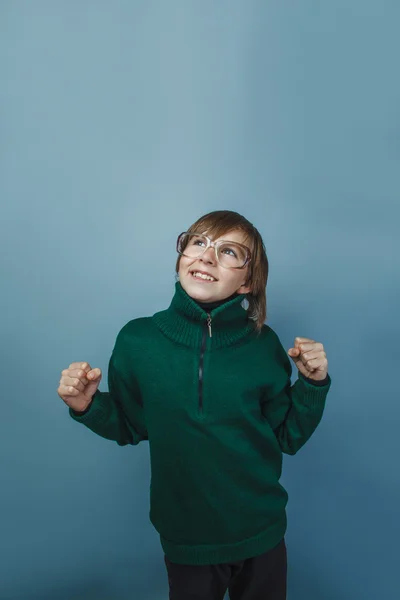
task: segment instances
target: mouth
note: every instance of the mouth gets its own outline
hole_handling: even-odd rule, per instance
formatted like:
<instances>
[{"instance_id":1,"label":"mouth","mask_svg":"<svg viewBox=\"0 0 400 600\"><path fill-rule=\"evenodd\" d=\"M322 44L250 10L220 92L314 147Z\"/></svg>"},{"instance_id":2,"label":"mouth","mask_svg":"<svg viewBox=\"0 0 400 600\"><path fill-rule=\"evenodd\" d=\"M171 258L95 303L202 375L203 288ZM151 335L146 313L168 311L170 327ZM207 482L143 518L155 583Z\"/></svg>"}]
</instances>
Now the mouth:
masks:
<instances>
[{"instance_id":1,"label":"mouth","mask_svg":"<svg viewBox=\"0 0 400 600\"><path fill-rule=\"evenodd\" d=\"M203 271L195 270L191 270L190 273L191 278L192 278L199 282L210 283L212 283L218 281L217 279L208 273Z\"/></svg>"}]
</instances>

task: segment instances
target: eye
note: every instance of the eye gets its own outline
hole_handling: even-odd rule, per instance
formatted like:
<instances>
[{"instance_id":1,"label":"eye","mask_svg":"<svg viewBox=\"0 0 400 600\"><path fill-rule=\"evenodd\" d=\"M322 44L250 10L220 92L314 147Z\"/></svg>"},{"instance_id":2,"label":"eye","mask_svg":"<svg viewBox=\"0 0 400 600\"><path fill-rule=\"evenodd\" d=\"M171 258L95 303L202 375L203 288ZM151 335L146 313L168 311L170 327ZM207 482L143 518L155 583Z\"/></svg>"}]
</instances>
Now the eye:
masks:
<instances>
[{"instance_id":1,"label":"eye","mask_svg":"<svg viewBox=\"0 0 400 600\"><path fill-rule=\"evenodd\" d=\"M198 238L193 240L192 245L198 246L202 246L203 245L204 247L205 243L204 240Z\"/></svg>"},{"instance_id":2,"label":"eye","mask_svg":"<svg viewBox=\"0 0 400 600\"><path fill-rule=\"evenodd\" d=\"M237 254L236 253L232 248L226 247L223 249L223 253L228 254L226 255L232 256L236 258L237 258Z\"/></svg>"}]
</instances>

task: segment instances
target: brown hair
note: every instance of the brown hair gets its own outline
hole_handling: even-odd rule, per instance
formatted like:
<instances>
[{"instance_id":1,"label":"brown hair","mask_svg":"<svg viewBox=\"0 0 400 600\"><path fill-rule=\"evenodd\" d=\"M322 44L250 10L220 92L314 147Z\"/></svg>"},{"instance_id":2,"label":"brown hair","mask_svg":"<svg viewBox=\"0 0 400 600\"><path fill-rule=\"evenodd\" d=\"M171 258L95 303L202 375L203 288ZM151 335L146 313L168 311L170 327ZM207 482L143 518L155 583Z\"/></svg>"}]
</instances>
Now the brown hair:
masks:
<instances>
[{"instance_id":1,"label":"brown hair","mask_svg":"<svg viewBox=\"0 0 400 600\"><path fill-rule=\"evenodd\" d=\"M251 286L251 291L245 295L249 305L247 311L250 318L254 320L256 329L260 331L265 321L267 312L266 293L269 265L264 244L261 236L258 230L244 217L237 212L225 210L211 212L201 217L194 223L190 227L187 232L206 232L211 237L216 239L233 230L239 230L245 234L245 243L249 245L251 252L251 260L248 266L248 275L246 281L246 286ZM176 273L179 272L180 255L176 263Z\"/></svg>"}]
</instances>

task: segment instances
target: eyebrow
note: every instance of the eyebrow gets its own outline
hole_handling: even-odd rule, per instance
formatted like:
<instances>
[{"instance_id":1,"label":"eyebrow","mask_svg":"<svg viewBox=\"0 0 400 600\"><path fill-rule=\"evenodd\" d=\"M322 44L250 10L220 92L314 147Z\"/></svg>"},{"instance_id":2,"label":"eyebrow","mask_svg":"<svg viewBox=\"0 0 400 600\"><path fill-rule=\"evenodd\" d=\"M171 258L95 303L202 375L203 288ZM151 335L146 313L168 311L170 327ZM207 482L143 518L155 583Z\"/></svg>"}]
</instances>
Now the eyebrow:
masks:
<instances>
[{"instance_id":1,"label":"eyebrow","mask_svg":"<svg viewBox=\"0 0 400 600\"><path fill-rule=\"evenodd\" d=\"M232 240L224 239L225 238L221 238L217 240L220 241L237 244L244 246L250 250L251 252L251 248L244 242L240 242ZM201 232L194 232L195 235L199 235L208 237L214 242L215 240L208 235L207 236L207 232L199 233Z\"/></svg>"}]
</instances>

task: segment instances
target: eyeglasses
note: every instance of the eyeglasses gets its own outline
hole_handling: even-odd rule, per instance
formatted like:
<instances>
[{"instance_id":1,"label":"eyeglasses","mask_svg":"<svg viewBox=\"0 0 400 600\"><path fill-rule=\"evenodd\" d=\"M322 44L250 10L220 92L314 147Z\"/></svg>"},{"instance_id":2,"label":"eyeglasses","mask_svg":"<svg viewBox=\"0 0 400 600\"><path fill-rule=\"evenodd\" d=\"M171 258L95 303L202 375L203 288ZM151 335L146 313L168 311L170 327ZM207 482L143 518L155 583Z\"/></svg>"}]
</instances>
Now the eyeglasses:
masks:
<instances>
[{"instance_id":1,"label":"eyeglasses","mask_svg":"<svg viewBox=\"0 0 400 600\"><path fill-rule=\"evenodd\" d=\"M229 268L242 269L251 261L251 253L249 248L240 243L221 240L214 242L207 236L203 234L184 232L179 235L177 242L177 251L179 254L189 258L199 258L206 252L208 248L213 247L215 251L216 259L221 266L225 268Z\"/></svg>"}]
</instances>

